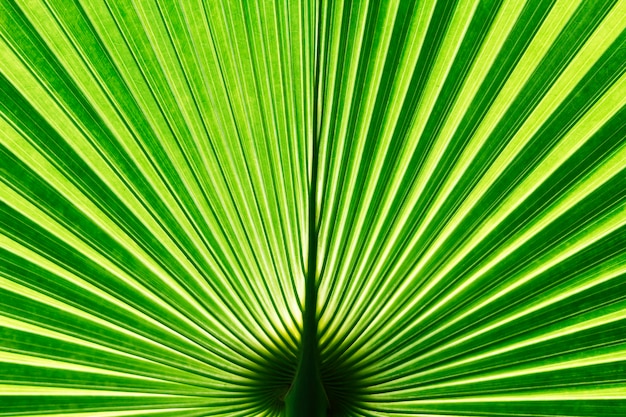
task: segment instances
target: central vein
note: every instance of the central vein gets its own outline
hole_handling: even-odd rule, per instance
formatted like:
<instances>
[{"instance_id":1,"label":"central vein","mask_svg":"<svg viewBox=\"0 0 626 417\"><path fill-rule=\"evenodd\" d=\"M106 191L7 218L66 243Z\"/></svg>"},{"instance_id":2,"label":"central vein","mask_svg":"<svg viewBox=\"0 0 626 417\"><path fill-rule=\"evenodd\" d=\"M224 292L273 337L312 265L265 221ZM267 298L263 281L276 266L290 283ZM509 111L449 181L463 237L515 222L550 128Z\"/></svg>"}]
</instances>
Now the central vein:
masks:
<instances>
[{"instance_id":1,"label":"central vein","mask_svg":"<svg viewBox=\"0 0 626 417\"><path fill-rule=\"evenodd\" d=\"M318 104L319 68L318 56L319 40L317 39L318 31L316 30L315 38L314 73L313 98L312 102L311 171L308 201L308 250L307 269L305 279L305 300L303 314L303 321L298 366L295 378L286 399L286 411L288 417L326 417L328 410L328 399L321 379L320 368L320 359L316 311L317 307L317 259L318 237L316 209L319 149L318 144ZM320 27L316 16L315 27Z\"/></svg>"}]
</instances>

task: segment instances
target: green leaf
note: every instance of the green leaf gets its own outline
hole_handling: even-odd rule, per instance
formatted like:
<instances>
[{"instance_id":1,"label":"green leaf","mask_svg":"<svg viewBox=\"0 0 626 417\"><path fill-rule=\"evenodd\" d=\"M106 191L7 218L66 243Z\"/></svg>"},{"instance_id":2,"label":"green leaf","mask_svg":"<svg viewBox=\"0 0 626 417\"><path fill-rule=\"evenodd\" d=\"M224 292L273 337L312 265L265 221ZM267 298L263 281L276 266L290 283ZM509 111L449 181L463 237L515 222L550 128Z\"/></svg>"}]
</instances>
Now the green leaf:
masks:
<instances>
[{"instance_id":1,"label":"green leaf","mask_svg":"<svg viewBox=\"0 0 626 417\"><path fill-rule=\"evenodd\" d=\"M624 416L626 407L626 0L458 0L320 1L0 0L0 416L101 417L144 416L397 416Z\"/></svg>"}]
</instances>

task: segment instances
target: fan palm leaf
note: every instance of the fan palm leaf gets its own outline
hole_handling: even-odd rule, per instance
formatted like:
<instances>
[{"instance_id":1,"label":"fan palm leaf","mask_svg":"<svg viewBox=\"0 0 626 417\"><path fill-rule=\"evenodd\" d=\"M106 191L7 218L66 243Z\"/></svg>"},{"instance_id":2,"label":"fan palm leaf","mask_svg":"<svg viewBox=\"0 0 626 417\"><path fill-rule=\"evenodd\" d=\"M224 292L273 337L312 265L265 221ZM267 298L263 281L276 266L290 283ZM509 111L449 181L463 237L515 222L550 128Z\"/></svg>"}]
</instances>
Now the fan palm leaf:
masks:
<instances>
[{"instance_id":1,"label":"fan palm leaf","mask_svg":"<svg viewBox=\"0 0 626 417\"><path fill-rule=\"evenodd\" d=\"M0 416L96 417L139 416L626 416L626 0L291 1L0 0Z\"/></svg>"}]
</instances>

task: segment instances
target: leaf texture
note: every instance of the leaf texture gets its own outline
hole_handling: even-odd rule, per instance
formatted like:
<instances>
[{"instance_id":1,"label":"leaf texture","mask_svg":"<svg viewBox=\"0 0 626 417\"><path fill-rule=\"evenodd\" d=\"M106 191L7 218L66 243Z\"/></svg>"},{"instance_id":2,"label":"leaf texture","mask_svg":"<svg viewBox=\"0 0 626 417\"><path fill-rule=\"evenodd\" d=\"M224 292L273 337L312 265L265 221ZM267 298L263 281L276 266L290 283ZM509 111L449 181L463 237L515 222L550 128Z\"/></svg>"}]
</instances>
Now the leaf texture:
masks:
<instances>
[{"instance_id":1,"label":"leaf texture","mask_svg":"<svg viewBox=\"0 0 626 417\"><path fill-rule=\"evenodd\" d=\"M626 0L268 1L0 0L0 416L100 417L143 416L280 416L298 364L309 252L316 251L317 320L322 379L333 416L626 416ZM311 229L316 232L317 248L308 248Z\"/></svg>"}]
</instances>

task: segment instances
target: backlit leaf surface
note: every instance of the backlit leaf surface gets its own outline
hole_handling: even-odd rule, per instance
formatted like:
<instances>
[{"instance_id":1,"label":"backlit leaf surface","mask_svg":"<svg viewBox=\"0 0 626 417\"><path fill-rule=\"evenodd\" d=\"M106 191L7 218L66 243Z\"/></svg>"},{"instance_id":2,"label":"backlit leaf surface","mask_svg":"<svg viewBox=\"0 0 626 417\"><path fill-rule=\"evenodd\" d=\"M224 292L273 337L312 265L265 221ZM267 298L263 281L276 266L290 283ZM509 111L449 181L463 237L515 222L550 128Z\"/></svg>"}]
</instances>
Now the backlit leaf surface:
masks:
<instances>
[{"instance_id":1,"label":"backlit leaf surface","mask_svg":"<svg viewBox=\"0 0 626 417\"><path fill-rule=\"evenodd\" d=\"M298 365L307 277L316 278L319 369L333 416L626 416L626 0L308 1L0 0L0 416L99 417L136 416L280 416ZM315 235L316 271L309 275L311 233Z\"/></svg>"}]
</instances>

